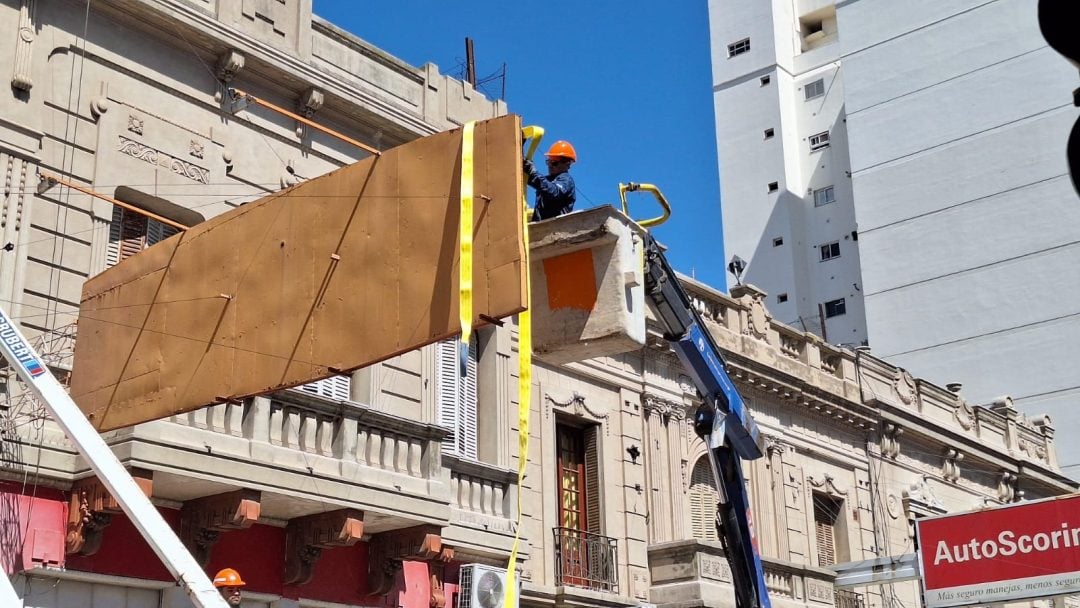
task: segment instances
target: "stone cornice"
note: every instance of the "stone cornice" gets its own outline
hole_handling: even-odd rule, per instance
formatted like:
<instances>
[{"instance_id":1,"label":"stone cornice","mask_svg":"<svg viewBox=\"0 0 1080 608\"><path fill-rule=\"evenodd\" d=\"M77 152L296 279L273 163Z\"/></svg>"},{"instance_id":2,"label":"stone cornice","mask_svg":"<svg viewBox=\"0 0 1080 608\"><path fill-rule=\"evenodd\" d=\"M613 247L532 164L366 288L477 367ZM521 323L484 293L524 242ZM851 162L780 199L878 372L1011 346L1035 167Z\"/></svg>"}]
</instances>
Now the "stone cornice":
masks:
<instances>
[{"instance_id":1,"label":"stone cornice","mask_svg":"<svg viewBox=\"0 0 1080 608\"><path fill-rule=\"evenodd\" d=\"M145 29L154 33L173 30L177 25L193 29L191 38L197 40L212 39L214 48L203 48L215 56L228 49L235 49L245 54L249 62L244 70L254 72L269 70L276 73L263 74L272 82L297 80L305 84L296 90L297 95L307 88L314 86L326 92L329 104L331 96L338 99L337 110L347 114L374 115L414 136L423 136L439 131L437 127L425 121L423 117L409 110L394 105L365 90L359 83L351 83L321 70L299 57L260 41L221 22L213 16L179 0L141 0L122 9L116 0L106 0L114 9L134 13L151 27ZM380 63L398 73L408 73L403 62L389 60L379 56ZM325 34L331 30L313 17L311 29L300 35ZM409 77L416 79L419 72L414 68ZM174 23L153 23L170 19ZM365 56L373 57L369 51ZM357 43L352 40L354 49ZM146 9L139 11L140 6Z\"/></svg>"}]
</instances>

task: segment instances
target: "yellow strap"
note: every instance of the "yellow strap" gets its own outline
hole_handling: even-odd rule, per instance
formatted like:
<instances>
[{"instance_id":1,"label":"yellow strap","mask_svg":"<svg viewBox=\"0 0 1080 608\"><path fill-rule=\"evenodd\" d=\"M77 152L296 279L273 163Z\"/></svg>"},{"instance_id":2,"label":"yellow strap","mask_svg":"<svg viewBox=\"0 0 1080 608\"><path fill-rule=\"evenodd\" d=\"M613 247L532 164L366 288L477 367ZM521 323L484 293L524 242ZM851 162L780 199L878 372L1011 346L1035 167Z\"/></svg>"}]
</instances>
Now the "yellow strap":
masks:
<instances>
[{"instance_id":1,"label":"yellow strap","mask_svg":"<svg viewBox=\"0 0 1080 608\"><path fill-rule=\"evenodd\" d=\"M473 315L473 222L474 187L473 168L475 121L469 121L464 126L462 140L459 233L459 313L461 329L461 336L459 344L459 372L461 377L466 377Z\"/></svg>"},{"instance_id":2,"label":"yellow strap","mask_svg":"<svg viewBox=\"0 0 1080 608\"><path fill-rule=\"evenodd\" d=\"M507 568L507 583L504 595L504 606L510 607L517 606L516 564L520 540L522 513L522 486L527 466L531 399L531 311L527 308L518 315L519 333L519 408L518 412L519 442L517 490L517 506L514 530L515 534ZM522 232L524 243L523 277L525 284L527 306L531 306L531 285L529 255L528 218L528 203L523 197Z\"/></svg>"}]
</instances>

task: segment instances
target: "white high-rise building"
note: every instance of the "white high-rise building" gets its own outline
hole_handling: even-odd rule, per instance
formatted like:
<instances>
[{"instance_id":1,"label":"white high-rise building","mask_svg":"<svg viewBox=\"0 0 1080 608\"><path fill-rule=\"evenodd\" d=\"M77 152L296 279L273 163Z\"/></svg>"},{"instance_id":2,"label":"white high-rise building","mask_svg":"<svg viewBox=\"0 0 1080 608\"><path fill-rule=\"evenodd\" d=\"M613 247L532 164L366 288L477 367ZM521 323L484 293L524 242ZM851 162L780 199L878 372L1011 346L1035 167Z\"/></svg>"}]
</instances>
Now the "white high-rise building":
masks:
<instances>
[{"instance_id":1,"label":"white high-rise building","mask_svg":"<svg viewBox=\"0 0 1080 608\"><path fill-rule=\"evenodd\" d=\"M1068 131L1078 116L1070 95L1077 82L1077 70L1047 46L1037 27L1036 3L1029 0L797 1L710 0L715 103L726 252L750 262L742 279L766 290L776 318L820 332L832 343L868 342L876 355L937 381L962 383L968 400L984 404L1008 393L1022 411L1050 413L1060 434L1080 431L1080 418L1069 410L1080 398L1080 200L1069 181L1065 152ZM1065 473L1080 477L1080 442L1063 441L1060 454Z\"/></svg>"},{"instance_id":2,"label":"white high-rise building","mask_svg":"<svg viewBox=\"0 0 1080 608\"><path fill-rule=\"evenodd\" d=\"M823 2L800 2L798 12L795 3L752 0L712 0L710 4L714 90L726 253L749 262L741 280L755 284L769 293L769 307L778 320L823 335L832 343L861 344L867 337L845 119L842 72L835 5Z\"/></svg>"}]
</instances>

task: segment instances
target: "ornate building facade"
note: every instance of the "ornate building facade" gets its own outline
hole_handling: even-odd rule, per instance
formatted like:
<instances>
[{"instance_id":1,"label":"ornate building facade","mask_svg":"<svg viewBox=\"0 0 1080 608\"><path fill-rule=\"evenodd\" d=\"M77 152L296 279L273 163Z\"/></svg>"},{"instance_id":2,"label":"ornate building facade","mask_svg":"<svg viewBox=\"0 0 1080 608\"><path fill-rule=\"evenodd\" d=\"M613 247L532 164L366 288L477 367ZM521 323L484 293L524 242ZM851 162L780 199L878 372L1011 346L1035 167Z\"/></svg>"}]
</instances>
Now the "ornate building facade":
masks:
<instances>
[{"instance_id":1,"label":"ornate building facade","mask_svg":"<svg viewBox=\"0 0 1080 608\"><path fill-rule=\"evenodd\" d=\"M633 353L560 366L535 361L528 454L517 451L517 328L510 323L479 330L466 379L457 378L454 347L438 343L344 377L106 433L106 439L206 570L235 567L247 581L245 607L460 606L465 564L506 567L521 506L520 604L531 607L730 606L730 578L711 521L717 494L688 421L697 393L662 338ZM191 224L361 157L364 152L260 106L238 107L228 87L245 90L379 149L507 111L431 65L411 67L311 14L310 1L188 0L2 0L0 26L16 43L0 51L11 71L11 93L0 96L0 164L5 176L0 212L0 303L33 339L57 375L70 373L74 325L83 281L172 233L169 226L60 185L38 190L38 174L49 173L180 224ZM840 593L833 588L835 563L912 551L910 521L920 516L1065 493L1076 488L1058 472L1050 421L1020 416L1006 400L983 407L864 353L838 349L771 319L760 292L748 287L729 295L686 281L768 440L768 456L746 467L771 591L778 604L810 608L880 606L916 600L913 584ZM187 607L187 600L70 443L7 369L0 413L0 559L27 606L141 607ZM523 456L528 470L519 489L516 470Z\"/></svg>"}]
</instances>

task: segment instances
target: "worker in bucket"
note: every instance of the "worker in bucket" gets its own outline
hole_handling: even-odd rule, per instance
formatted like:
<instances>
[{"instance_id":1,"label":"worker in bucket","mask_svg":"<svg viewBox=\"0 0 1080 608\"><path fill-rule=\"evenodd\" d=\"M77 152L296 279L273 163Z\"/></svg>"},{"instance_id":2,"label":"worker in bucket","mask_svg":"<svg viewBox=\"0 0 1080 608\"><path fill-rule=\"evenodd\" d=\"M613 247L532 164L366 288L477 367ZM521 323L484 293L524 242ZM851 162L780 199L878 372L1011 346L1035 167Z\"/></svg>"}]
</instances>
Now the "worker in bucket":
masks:
<instances>
[{"instance_id":1,"label":"worker in bucket","mask_svg":"<svg viewBox=\"0 0 1080 608\"><path fill-rule=\"evenodd\" d=\"M240 606L242 602L242 595L241 588L246 585L237 571L231 568L224 568L217 573L213 579L213 583L229 606Z\"/></svg>"},{"instance_id":2,"label":"worker in bucket","mask_svg":"<svg viewBox=\"0 0 1080 608\"><path fill-rule=\"evenodd\" d=\"M538 221L552 218L572 212L576 198L576 191L574 179L569 173L570 165L578 159L576 153L571 143L561 140L554 143L545 155L548 172L546 176L541 175L531 160L525 158L523 170L526 176L528 185L536 190L535 206L532 221Z\"/></svg>"}]
</instances>

